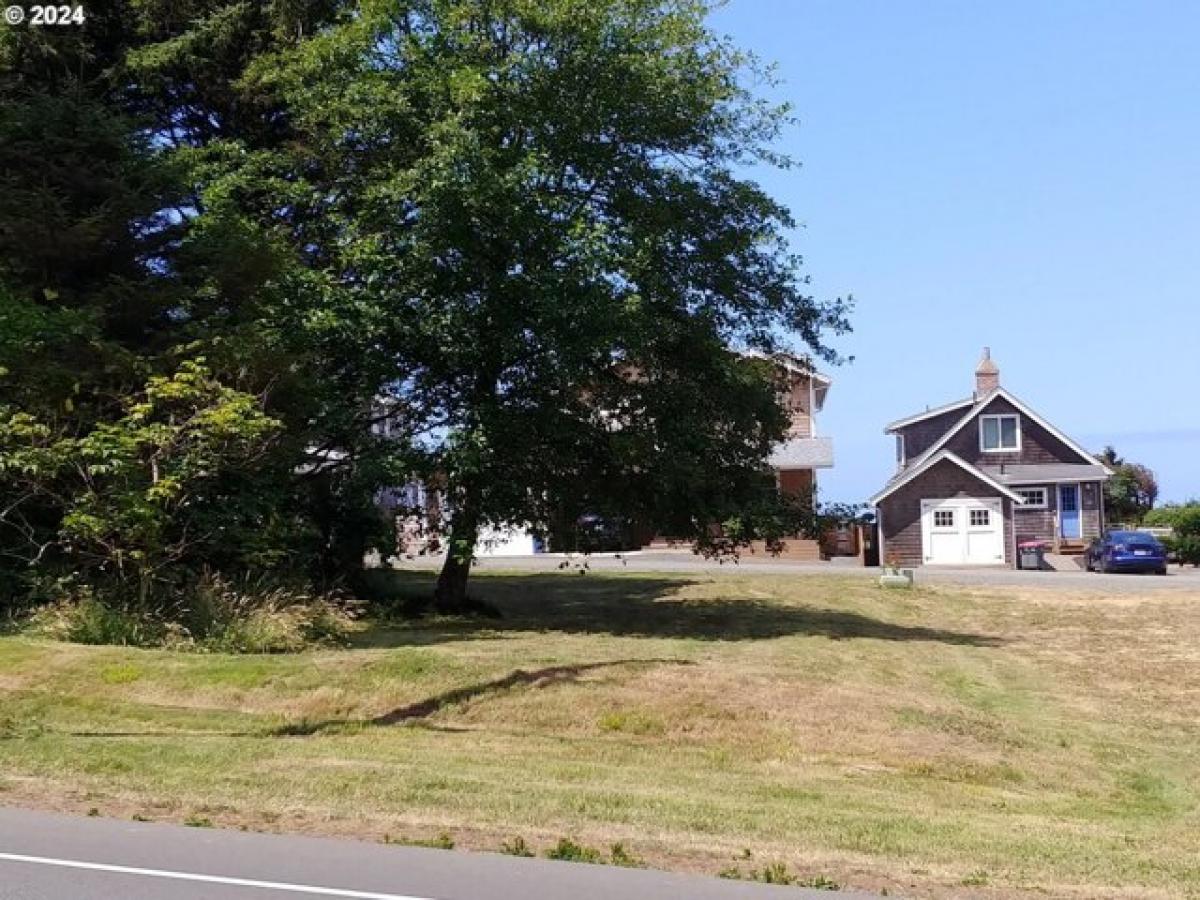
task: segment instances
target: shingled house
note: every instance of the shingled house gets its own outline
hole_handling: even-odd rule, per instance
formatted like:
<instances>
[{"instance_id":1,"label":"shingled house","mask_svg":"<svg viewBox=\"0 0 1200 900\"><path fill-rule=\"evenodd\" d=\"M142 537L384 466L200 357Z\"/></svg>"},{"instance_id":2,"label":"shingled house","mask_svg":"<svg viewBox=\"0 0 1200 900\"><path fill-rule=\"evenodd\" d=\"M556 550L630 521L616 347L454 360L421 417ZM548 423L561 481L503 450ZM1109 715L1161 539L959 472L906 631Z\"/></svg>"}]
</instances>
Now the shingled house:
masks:
<instances>
[{"instance_id":1,"label":"shingled house","mask_svg":"<svg viewBox=\"0 0 1200 900\"><path fill-rule=\"evenodd\" d=\"M1081 552L1089 540L1103 531L1103 485L1113 473L1077 443L1001 386L998 368L986 347L975 374L975 390L973 396L891 422L885 432L895 436L897 470L886 486L869 501L877 508L881 539L881 559L903 565L1015 565L1017 545L1027 541L1041 541L1062 553Z\"/></svg>"}]
</instances>

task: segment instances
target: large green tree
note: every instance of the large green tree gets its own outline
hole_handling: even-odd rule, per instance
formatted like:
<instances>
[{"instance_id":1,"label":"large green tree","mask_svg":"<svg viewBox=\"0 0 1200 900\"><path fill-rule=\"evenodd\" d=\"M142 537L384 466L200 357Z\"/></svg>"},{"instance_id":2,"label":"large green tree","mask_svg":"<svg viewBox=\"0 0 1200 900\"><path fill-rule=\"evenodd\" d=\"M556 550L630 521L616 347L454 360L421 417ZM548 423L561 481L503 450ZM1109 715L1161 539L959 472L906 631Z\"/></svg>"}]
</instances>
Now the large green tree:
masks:
<instances>
[{"instance_id":1,"label":"large green tree","mask_svg":"<svg viewBox=\"0 0 1200 900\"><path fill-rule=\"evenodd\" d=\"M788 165L772 148L788 112L760 101L745 87L763 73L752 60L708 29L708 3L688 0L385 0L363 4L358 15L251 71L263 94L280 96L311 160L301 174L327 213L312 262L357 327L372 335L370 353L392 371L381 383L387 404L423 452L418 471L444 485L450 515L450 551L438 582L435 601L446 611L463 608L472 553L485 526L542 529L584 511L619 511L678 534L709 536L714 525L763 505L772 488L765 457L786 426L770 364L730 353L731 346L771 351L796 343L827 359L826 332L844 329L843 306L811 299L785 240L791 215L746 174L754 165Z\"/></svg>"},{"instance_id":2,"label":"large green tree","mask_svg":"<svg viewBox=\"0 0 1200 900\"><path fill-rule=\"evenodd\" d=\"M1119 456L1113 446L1107 446L1103 452L1096 457L1115 473L1105 485L1104 497L1106 521L1116 524L1138 524L1154 506L1160 491L1153 471L1147 466L1129 461Z\"/></svg>"},{"instance_id":3,"label":"large green tree","mask_svg":"<svg viewBox=\"0 0 1200 900\"><path fill-rule=\"evenodd\" d=\"M379 376L362 365L354 326L340 317L334 290L313 273L309 258L323 214L312 190L288 204L280 187L298 170L290 151L296 136L277 97L259 93L242 76L263 55L289 51L334 20L348 3L128 0L89 8L87 27L0 30L0 420L7 424L0 459L0 587L16 594L43 573L80 570L81 543L71 525L83 491L94 510L119 510L130 496L130 482L88 462L84 489L45 454L94 435L99 446L128 420L129 404L203 357L209 395L244 413L242 424L253 433L262 415L280 423L269 455L254 454L252 468L209 496L223 498L208 513L228 515L224 546L190 541L192 565L292 564L328 577L356 568L378 522L370 503L375 486L389 479L386 454L369 429ZM115 555L146 551L145 533L118 527L105 539ZM176 525L188 518L160 491L152 495ZM139 452L152 456L154 441L138 441Z\"/></svg>"}]
</instances>

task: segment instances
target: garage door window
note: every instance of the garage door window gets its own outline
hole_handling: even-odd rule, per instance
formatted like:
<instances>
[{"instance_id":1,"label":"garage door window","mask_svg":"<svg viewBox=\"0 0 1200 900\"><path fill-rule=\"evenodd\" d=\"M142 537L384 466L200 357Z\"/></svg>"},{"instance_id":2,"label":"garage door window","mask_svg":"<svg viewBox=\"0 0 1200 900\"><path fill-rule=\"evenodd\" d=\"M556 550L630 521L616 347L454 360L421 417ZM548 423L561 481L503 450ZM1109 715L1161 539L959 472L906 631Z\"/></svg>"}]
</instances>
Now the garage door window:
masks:
<instances>
[{"instance_id":1,"label":"garage door window","mask_svg":"<svg viewBox=\"0 0 1200 900\"><path fill-rule=\"evenodd\" d=\"M940 528L953 528L955 524L954 519L954 511L939 510L934 512L934 526Z\"/></svg>"},{"instance_id":2,"label":"garage door window","mask_svg":"<svg viewBox=\"0 0 1200 900\"><path fill-rule=\"evenodd\" d=\"M973 527L986 527L990 525L990 511L985 509L974 509L970 511L970 525Z\"/></svg>"}]
</instances>

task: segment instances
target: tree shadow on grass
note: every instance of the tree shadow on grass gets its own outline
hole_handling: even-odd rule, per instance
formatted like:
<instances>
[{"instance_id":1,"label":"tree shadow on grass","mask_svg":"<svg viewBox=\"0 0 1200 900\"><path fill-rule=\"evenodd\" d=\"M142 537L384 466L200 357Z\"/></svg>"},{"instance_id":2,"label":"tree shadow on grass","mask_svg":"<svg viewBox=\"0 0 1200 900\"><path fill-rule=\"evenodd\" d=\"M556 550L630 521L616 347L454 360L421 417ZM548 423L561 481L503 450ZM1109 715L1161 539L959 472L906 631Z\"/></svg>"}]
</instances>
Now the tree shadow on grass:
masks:
<instances>
[{"instance_id":1,"label":"tree shadow on grass","mask_svg":"<svg viewBox=\"0 0 1200 900\"><path fill-rule=\"evenodd\" d=\"M453 689L400 707L366 720L333 720L292 723L277 728L273 733L280 736L304 736L347 726L384 726L420 724L443 708L457 705L520 687L542 689L560 684L577 682L585 674L599 670L623 667L643 668L666 665L689 666L697 664L689 660L669 658L637 658L588 663L557 665L529 671L518 669L502 677Z\"/></svg>"},{"instance_id":2,"label":"tree shadow on grass","mask_svg":"<svg viewBox=\"0 0 1200 900\"><path fill-rule=\"evenodd\" d=\"M361 636L360 645L375 647L435 643L445 641L498 638L509 632L543 632L719 641L751 641L797 635L821 636L833 640L864 639L929 642L986 647L1002 644L1000 637L888 621L856 612L740 595L734 587L726 597L687 597L680 592L697 579L677 576L632 576L545 574L488 575L473 582L473 591L501 612L500 619L420 619L394 627L382 626ZM397 589L409 597L432 591L433 576L427 573L393 572Z\"/></svg>"}]
</instances>

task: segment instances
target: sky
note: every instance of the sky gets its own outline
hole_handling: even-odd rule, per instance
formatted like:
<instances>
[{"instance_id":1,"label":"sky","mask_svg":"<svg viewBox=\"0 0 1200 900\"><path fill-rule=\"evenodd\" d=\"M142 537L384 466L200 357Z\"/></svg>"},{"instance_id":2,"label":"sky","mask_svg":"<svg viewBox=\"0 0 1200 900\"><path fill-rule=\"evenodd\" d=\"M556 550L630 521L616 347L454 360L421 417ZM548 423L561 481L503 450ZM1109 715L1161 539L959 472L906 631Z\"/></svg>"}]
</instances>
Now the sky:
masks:
<instances>
[{"instance_id":1,"label":"sky","mask_svg":"<svg viewBox=\"0 0 1200 900\"><path fill-rule=\"evenodd\" d=\"M817 427L834 440L836 467L817 476L824 502L862 502L882 485L894 469L894 445L882 432L887 421L970 395L981 348L990 346L1004 386L1067 434L1096 451L1111 443L1123 457L1151 466L1159 478L1160 502L1200 496L1200 57L1200 3L1108 0L997 3L927 0L732 0L712 16L713 27L777 66L782 84L763 95L792 103L799 121L779 145L801 164L789 171L757 170L753 176L790 207L800 226L792 237L817 298L854 296L853 333L833 341L837 350L855 361L826 369L834 381Z\"/></svg>"}]
</instances>

